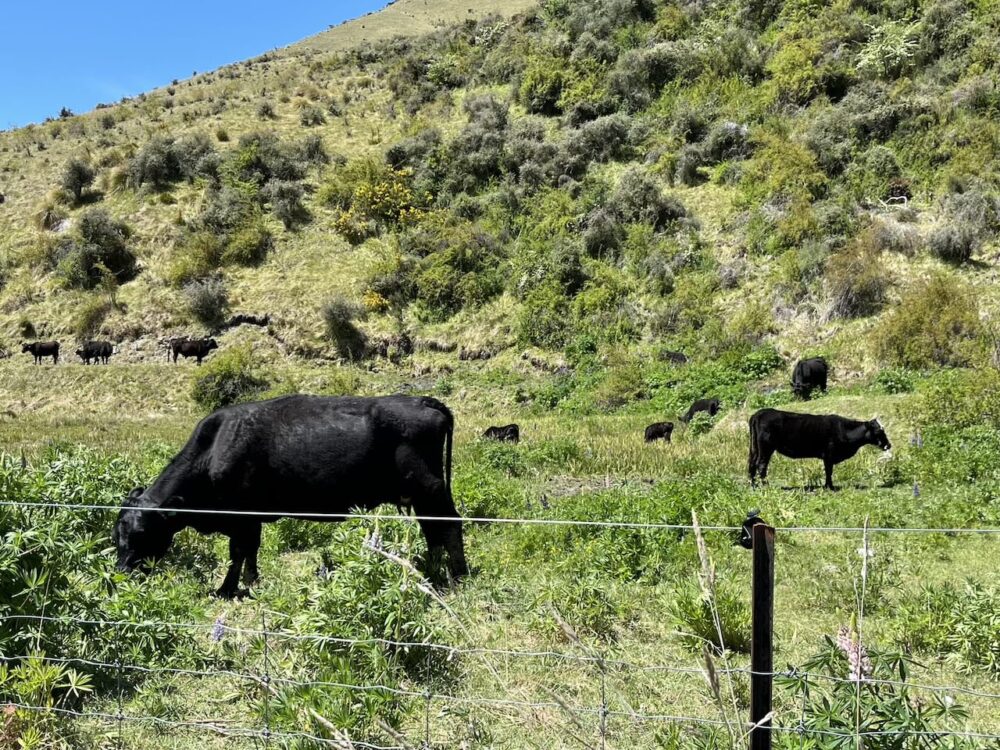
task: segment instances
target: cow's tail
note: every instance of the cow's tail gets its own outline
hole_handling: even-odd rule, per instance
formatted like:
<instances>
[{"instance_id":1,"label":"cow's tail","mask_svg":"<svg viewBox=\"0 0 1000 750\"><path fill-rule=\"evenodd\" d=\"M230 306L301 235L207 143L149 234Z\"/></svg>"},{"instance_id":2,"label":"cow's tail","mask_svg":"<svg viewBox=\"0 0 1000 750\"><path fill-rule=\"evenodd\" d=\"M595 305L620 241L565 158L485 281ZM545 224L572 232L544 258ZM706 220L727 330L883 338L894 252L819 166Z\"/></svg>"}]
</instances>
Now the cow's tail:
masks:
<instances>
[{"instance_id":1,"label":"cow's tail","mask_svg":"<svg viewBox=\"0 0 1000 750\"><path fill-rule=\"evenodd\" d=\"M748 465L748 472L751 482L754 483L759 453L759 447L757 437L757 428L758 414L753 414L749 421L750 443Z\"/></svg>"}]
</instances>

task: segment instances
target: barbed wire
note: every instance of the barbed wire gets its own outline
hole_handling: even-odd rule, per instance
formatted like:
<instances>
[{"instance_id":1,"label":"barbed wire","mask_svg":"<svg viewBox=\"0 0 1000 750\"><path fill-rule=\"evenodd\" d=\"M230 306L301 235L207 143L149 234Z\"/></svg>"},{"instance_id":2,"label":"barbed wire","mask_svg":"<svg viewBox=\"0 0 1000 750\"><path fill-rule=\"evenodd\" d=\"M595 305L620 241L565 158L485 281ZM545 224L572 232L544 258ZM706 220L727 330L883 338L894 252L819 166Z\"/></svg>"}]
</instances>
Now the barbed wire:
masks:
<instances>
[{"instance_id":1,"label":"barbed wire","mask_svg":"<svg viewBox=\"0 0 1000 750\"><path fill-rule=\"evenodd\" d=\"M198 508L150 507L48 502L25 502L0 500L0 507L39 508L97 511L135 511L139 512L267 518L272 520L289 519L326 521L367 520L418 522L460 522L484 524L570 526L677 531L693 531L695 527L691 524L551 518L502 517L447 515L442 516L399 514L366 515L355 512L323 513L319 512L226 510ZM882 527L872 526L867 528L868 533L961 534L1000 535L1000 527ZM774 526L777 533L863 533L866 527L838 526ZM743 526L723 525L701 525L702 531L739 532L743 530Z\"/></svg>"}]
</instances>

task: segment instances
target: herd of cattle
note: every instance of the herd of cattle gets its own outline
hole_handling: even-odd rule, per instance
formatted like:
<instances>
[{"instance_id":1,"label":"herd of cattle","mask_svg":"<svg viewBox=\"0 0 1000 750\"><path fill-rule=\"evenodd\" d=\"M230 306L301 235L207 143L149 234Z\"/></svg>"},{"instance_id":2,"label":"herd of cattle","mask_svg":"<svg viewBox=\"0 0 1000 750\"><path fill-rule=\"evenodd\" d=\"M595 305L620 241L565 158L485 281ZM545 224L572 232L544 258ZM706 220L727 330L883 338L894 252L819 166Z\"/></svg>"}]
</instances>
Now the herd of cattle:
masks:
<instances>
[{"instance_id":1,"label":"herd of cattle","mask_svg":"<svg viewBox=\"0 0 1000 750\"><path fill-rule=\"evenodd\" d=\"M451 479L454 418L446 405L434 398L421 396L337 397L294 395L222 408L200 421L186 444L149 488L136 487L123 503L112 534L120 571L143 569L166 554L176 533L189 526L202 533L221 533L229 536L230 565L217 595L228 598L238 596L241 577L249 586L258 578L257 558L263 523L290 517L302 520L340 521L355 508L368 510L387 502L416 515L433 560L447 555L448 571L454 581L468 573L463 540L463 523L452 496ZM813 415L761 409L750 418L749 476L752 484L766 479L769 461L775 452L793 458L820 458L824 464L827 488L833 489L832 468L870 443L888 452L892 447L878 420L860 421L833 415ZM793 373L793 390L807 397L814 388L826 389L827 365L822 359L799 361ZM482 437L516 444L521 438L518 424L490 427ZM721 408L718 398L698 399L680 419L686 423L701 411L714 416ZM665 421L646 427L646 440L670 439L674 424ZM171 348L174 356L185 354L184 341Z\"/></svg>"},{"instance_id":2,"label":"herd of cattle","mask_svg":"<svg viewBox=\"0 0 1000 750\"><path fill-rule=\"evenodd\" d=\"M179 355L185 358L195 357L198 366L210 352L218 348L215 338L194 339L185 337L167 339L167 358L176 363ZM75 352L86 365L102 363L106 365L115 351L114 345L107 341L87 341ZM59 361L60 341L38 341L22 344L22 353L32 353L36 365L42 364L44 359L51 357L54 365Z\"/></svg>"}]
</instances>

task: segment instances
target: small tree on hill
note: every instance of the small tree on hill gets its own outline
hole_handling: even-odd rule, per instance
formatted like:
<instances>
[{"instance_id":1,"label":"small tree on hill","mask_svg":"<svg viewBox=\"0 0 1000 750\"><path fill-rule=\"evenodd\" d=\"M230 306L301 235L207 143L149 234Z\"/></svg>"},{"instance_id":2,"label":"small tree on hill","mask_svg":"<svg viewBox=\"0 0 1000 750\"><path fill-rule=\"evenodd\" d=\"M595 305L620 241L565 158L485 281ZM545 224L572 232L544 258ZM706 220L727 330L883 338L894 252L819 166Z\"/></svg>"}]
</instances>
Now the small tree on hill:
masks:
<instances>
[{"instance_id":1,"label":"small tree on hill","mask_svg":"<svg viewBox=\"0 0 1000 750\"><path fill-rule=\"evenodd\" d=\"M73 195L75 202L80 202L84 190L92 184L96 175L95 170L86 162L75 157L67 163L63 173L61 185Z\"/></svg>"}]
</instances>

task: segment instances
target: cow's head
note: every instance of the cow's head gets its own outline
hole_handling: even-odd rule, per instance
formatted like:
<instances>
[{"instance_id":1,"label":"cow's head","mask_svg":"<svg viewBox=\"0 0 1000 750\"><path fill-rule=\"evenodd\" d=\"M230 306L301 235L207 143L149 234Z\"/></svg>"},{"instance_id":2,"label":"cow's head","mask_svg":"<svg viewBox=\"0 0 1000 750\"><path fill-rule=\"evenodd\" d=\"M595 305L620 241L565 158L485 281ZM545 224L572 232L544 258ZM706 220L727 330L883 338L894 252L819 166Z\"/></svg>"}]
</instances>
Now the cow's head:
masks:
<instances>
[{"instance_id":1,"label":"cow's head","mask_svg":"<svg viewBox=\"0 0 1000 750\"><path fill-rule=\"evenodd\" d=\"M22 346L22 353L27 353L32 351L33 345L29 343L24 343Z\"/></svg>"},{"instance_id":2,"label":"cow's head","mask_svg":"<svg viewBox=\"0 0 1000 750\"><path fill-rule=\"evenodd\" d=\"M205 348L208 350L218 349L218 344L214 338L209 338L205 343Z\"/></svg>"},{"instance_id":3,"label":"cow's head","mask_svg":"<svg viewBox=\"0 0 1000 750\"><path fill-rule=\"evenodd\" d=\"M878 418L875 418L866 423L866 436L871 444L875 445L885 452L891 450L891 444Z\"/></svg>"},{"instance_id":4,"label":"cow's head","mask_svg":"<svg viewBox=\"0 0 1000 750\"><path fill-rule=\"evenodd\" d=\"M83 349L79 349L75 351L77 355L82 358L85 358L85 353Z\"/></svg>"},{"instance_id":5,"label":"cow's head","mask_svg":"<svg viewBox=\"0 0 1000 750\"><path fill-rule=\"evenodd\" d=\"M144 569L146 560L159 560L165 555L171 544L176 528L165 511L155 510L155 506L144 497L145 488L139 487L131 491L124 502L112 533L112 539L117 551L117 570L128 572L137 568Z\"/></svg>"}]
</instances>

